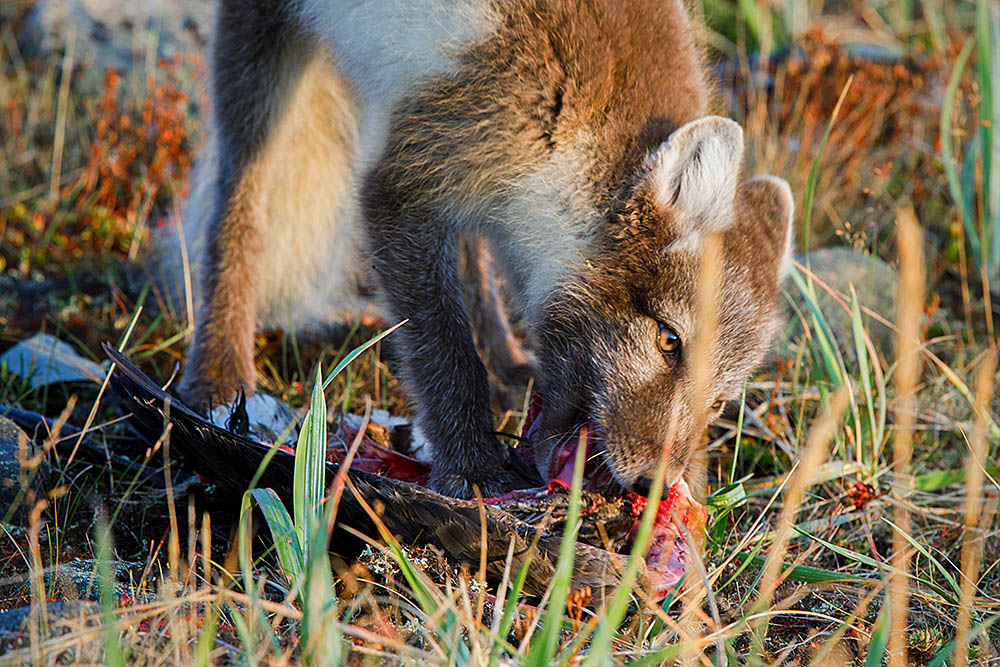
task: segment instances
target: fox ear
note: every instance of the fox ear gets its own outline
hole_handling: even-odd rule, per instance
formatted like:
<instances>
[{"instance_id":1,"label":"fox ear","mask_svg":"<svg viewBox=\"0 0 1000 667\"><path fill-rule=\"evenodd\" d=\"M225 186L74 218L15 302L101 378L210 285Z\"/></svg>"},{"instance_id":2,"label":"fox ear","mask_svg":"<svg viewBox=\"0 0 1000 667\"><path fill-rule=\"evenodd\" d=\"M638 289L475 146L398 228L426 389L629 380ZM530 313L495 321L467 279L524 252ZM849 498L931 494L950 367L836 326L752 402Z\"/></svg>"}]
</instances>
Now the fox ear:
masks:
<instances>
[{"instance_id":1,"label":"fox ear","mask_svg":"<svg viewBox=\"0 0 1000 667\"><path fill-rule=\"evenodd\" d=\"M776 267L777 279L779 284L787 277L793 262L793 229L794 200L789 184L782 178L766 175L754 177L739 187L739 201L742 209L739 222L733 232L742 234L742 240L735 241L755 248L757 266L764 266L768 263Z\"/></svg>"},{"instance_id":2,"label":"fox ear","mask_svg":"<svg viewBox=\"0 0 1000 667\"><path fill-rule=\"evenodd\" d=\"M730 226L734 219L733 204L740 174L743 151L743 132L739 125L731 120L716 116L707 116L688 123L675 130L666 141L649 155L645 162L644 182L656 204L672 213L672 217L678 227L675 231L679 240L712 232L721 232Z\"/></svg>"}]
</instances>

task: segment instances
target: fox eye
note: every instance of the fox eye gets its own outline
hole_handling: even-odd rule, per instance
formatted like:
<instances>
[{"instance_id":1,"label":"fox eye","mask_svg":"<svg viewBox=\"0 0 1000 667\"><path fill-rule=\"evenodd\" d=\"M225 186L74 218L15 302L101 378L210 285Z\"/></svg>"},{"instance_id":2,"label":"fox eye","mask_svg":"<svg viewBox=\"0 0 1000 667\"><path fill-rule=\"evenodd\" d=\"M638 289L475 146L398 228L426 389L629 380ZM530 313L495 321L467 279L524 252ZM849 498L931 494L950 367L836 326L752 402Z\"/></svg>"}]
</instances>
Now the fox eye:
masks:
<instances>
[{"instance_id":1,"label":"fox eye","mask_svg":"<svg viewBox=\"0 0 1000 667\"><path fill-rule=\"evenodd\" d=\"M668 326L659 322L659 330L657 340L657 345L662 353L674 359L679 356L681 350L682 344L680 337Z\"/></svg>"},{"instance_id":2,"label":"fox eye","mask_svg":"<svg viewBox=\"0 0 1000 667\"><path fill-rule=\"evenodd\" d=\"M724 405L724 401L718 400L711 404L710 409L715 412L721 410Z\"/></svg>"}]
</instances>

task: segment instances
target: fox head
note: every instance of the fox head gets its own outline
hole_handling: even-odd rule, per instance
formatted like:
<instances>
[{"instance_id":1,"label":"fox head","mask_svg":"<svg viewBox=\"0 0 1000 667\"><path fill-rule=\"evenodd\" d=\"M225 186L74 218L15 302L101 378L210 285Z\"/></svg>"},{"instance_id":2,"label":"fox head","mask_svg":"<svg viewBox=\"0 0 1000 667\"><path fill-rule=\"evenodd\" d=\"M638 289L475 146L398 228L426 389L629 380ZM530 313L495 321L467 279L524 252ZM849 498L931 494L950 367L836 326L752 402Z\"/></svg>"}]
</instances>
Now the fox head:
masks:
<instances>
[{"instance_id":1,"label":"fox head","mask_svg":"<svg viewBox=\"0 0 1000 667\"><path fill-rule=\"evenodd\" d=\"M613 214L600 244L578 272L562 281L546 302L541 326L539 352L544 398L539 468L546 479L559 436L588 421L609 468L623 486L646 493L663 450L668 452L667 483L673 484L685 471L693 449L703 445L705 424L718 417L726 401L739 399L744 382L763 359L776 330L779 290L790 265L793 199L787 182L772 176L759 177L740 183L744 139L740 127L728 119L710 116L683 125L646 156L623 205ZM703 259L708 238L714 234L719 242L717 281L711 288L716 312L714 332L699 321L698 308ZM711 336L701 341L707 372L696 397L692 354L699 336Z\"/></svg>"}]
</instances>

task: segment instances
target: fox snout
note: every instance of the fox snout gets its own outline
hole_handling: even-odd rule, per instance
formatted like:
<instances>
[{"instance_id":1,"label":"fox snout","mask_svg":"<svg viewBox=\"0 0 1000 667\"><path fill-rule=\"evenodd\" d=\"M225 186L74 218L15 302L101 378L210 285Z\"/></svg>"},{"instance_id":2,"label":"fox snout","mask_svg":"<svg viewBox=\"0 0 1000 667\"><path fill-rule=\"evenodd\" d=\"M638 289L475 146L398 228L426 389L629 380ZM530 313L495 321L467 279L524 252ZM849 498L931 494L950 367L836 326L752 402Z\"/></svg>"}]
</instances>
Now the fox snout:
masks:
<instances>
[{"instance_id":1,"label":"fox snout","mask_svg":"<svg viewBox=\"0 0 1000 667\"><path fill-rule=\"evenodd\" d=\"M704 446L706 425L719 414L703 404L699 410L694 404L693 396L683 396L681 387L662 388L647 400L640 400L623 392L628 397L614 408L596 418L595 432L599 434L598 442L606 463L618 482L625 488L647 496L661 460L665 460L665 484L668 488L687 474L694 453Z\"/></svg>"}]
</instances>

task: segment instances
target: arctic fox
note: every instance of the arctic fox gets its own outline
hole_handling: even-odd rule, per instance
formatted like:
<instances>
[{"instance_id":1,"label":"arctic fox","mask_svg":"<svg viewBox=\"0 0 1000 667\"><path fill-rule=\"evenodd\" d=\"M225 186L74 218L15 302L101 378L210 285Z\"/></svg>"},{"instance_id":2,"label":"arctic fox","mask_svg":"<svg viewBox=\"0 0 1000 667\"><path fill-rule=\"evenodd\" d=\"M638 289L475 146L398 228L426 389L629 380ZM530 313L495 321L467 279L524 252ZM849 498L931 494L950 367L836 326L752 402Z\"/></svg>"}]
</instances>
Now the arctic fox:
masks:
<instances>
[{"instance_id":1,"label":"arctic fox","mask_svg":"<svg viewBox=\"0 0 1000 667\"><path fill-rule=\"evenodd\" d=\"M254 335L259 322L322 307L325 296L346 290L358 274L372 268L392 319L408 321L394 336L402 352L402 373L422 431L434 447L433 486L444 493L468 497L476 484L484 495L500 494L513 484L494 427L487 373L475 347L458 268L460 238L486 238L536 348L543 419L536 466L546 477L558 437L589 421L600 453L623 486L646 492L664 445L669 450L668 483L692 475L704 438L705 413L714 418L763 358L775 328L777 297L789 262L793 200L787 183L775 177L743 178L743 132L735 122L708 114L710 95L692 24L680 0L221 0L211 53L212 126L188 211L186 232L198 249L198 295L194 338L179 390L198 407L255 389ZM710 233L721 239L720 283L716 290L718 328L708 354L710 370L705 396L693 397L689 349L698 331L696 308L703 243Z\"/></svg>"}]
</instances>

